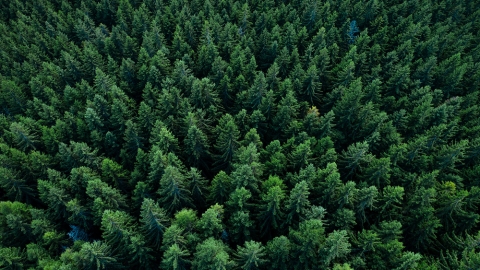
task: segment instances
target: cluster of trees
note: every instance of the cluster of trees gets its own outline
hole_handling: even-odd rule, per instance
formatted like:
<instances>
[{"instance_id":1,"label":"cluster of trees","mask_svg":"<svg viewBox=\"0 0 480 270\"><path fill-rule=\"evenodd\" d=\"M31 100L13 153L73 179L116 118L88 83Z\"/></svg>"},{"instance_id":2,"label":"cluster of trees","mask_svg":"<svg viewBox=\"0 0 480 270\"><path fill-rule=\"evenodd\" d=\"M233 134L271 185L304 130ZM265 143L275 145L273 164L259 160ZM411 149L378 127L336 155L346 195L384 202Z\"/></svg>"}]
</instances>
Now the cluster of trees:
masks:
<instances>
[{"instance_id":1,"label":"cluster of trees","mask_svg":"<svg viewBox=\"0 0 480 270\"><path fill-rule=\"evenodd\" d=\"M322 1L276 0L216 1L154 0L13 0L0 2L0 269L9 269L371 269L480 269L480 121L480 1L416 0Z\"/></svg>"}]
</instances>

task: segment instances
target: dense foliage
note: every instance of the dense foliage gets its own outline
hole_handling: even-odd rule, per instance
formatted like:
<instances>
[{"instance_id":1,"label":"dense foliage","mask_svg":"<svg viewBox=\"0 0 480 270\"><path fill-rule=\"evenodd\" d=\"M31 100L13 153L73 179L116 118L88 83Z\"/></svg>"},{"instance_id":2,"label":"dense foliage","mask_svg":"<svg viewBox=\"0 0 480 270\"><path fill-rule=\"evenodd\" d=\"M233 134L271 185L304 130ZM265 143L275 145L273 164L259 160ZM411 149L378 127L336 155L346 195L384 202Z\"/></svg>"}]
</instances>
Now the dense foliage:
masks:
<instances>
[{"instance_id":1,"label":"dense foliage","mask_svg":"<svg viewBox=\"0 0 480 270\"><path fill-rule=\"evenodd\" d=\"M480 1L422 0L323 0L248 0L244 1L182 0L9 0L0 2L0 269L440 269L480 269L480 7Z\"/></svg>"}]
</instances>

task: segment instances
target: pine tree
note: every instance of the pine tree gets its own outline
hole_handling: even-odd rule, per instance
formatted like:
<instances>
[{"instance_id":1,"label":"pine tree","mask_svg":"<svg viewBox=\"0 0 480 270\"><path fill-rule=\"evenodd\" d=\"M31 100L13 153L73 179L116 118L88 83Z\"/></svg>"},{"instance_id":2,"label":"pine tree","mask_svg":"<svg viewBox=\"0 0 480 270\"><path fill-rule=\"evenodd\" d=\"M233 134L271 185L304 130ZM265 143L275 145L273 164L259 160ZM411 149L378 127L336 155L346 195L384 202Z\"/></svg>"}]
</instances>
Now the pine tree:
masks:
<instances>
[{"instance_id":1,"label":"pine tree","mask_svg":"<svg viewBox=\"0 0 480 270\"><path fill-rule=\"evenodd\" d=\"M281 227L281 221L283 217L282 207L282 201L285 197L284 192L279 186L274 186L268 189L267 193L262 196L262 201L261 210L259 215L259 219L261 222L261 233L268 236L272 234L272 231L279 230Z\"/></svg>"},{"instance_id":2,"label":"pine tree","mask_svg":"<svg viewBox=\"0 0 480 270\"><path fill-rule=\"evenodd\" d=\"M345 231L335 231L330 233L326 239L325 244L325 249L326 256L324 260L327 265L335 258L343 257L349 254L351 245L348 241L347 232Z\"/></svg>"},{"instance_id":3,"label":"pine tree","mask_svg":"<svg viewBox=\"0 0 480 270\"><path fill-rule=\"evenodd\" d=\"M48 205L53 217L57 219L65 218L67 216L66 207L67 203L71 198L64 188L63 188L58 184L56 184L50 181L43 180L39 180L38 183L39 196L42 201ZM55 179L58 181L59 179Z\"/></svg>"},{"instance_id":4,"label":"pine tree","mask_svg":"<svg viewBox=\"0 0 480 270\"><path fill-rule=\"evenodd\" d=\"M158 249L162 242L162 238L164 233L166 229L169 225L169 219L167 218L165 210L159 207L158 203L156 203L151 199L145 198L142 203L140 215L141 219L140 220L141 226L140 228L145 237L149 242L152 246Z\"/></svg>"},{"instance_id":5,"label":"pine tree","mask_svg":"<svg viewBox=\"0 0 480 270\"><path fill-rule=\"evenodd\" d=\"M333 224L335 228L343 230L353 230L353 227L357 224L356 220L355 213L354 211L346 208L339 208L333 215Z\"/></svg>"},{"instance_id":6,"label":"pine tree","mask_svg":"<svg viewBox=\"0 0 480 270\"><path fill-rule=\"evenodd\" d=\"M356 143L348 147L347 151L344 151L342 154L343 157L341 162L343 163L345 173L347 177L355 174L357 170L362 168L361 165L368 162L372 159L372 155L368 153L369 146L367 142L361 143Z\"/></svg>"},{"instance_id":7,"label":"pine tree","mask_svg":"<svg viewBox=\"0 0 480 270\"><path fill-rule=\"evenodd\" d=\"M165 169L164 173L160 180L160 187L157 193L160 195L160 201L162 205L170 215L184 207L191 205L191 194L189 190L185 186L185 176L180 172L178 168L168 165Z\"/></svg>"},{"instance_id":8,"label":"pine tree","mask_svg":"<svg viewBox=\"0 0 480 270\"><path fill-rule=\"evenodd\" d=\"M103 213L102 220L102 225L101 227L103 232L102 235L108 245L112 248L111 250L112 254L115 254L122 258L121 260L126 260L128 253L128 247L130 244L130 237L133 232L132 228L133 224L133 218L126 213L122 211L115 211L107 210Z\"/></svg>"},{"instance_id":9,"label":"pine tree","mask_svg":"<svg viewBox=\"0 0 480 270\"><path fill-rule=\"evenodd\" d=\"M286 95L280 100L277 112L273 120L276 130L284 130L293 119L297 116L299 107L298 102L294 95L292 91L287 91Z\"/></svg>"},{"instance_id":10,"label":"pine tree","mask_svg":"<svg viewBox=\"0 0 480 270\"><path fill-rule=\"evenodd\" d=\"M253 228L254 224L250 217L250 212L246 211L239 210L234 212L229 219L228 226L230 234L229 235L234 243L242 243L251 239L251 232Z\"/></svg>"},{"instance_id":11,"label":"pine tree","mask_svg":"<svg viewBox=\"0 0 480 270\"><path fill-rule=\"evenodd\" d=\"M246 242L244 247L239 246L237 252L236 256L237 258L237 262L241 269L262 269L264 265L269 261L264 259L265 255L265 248L259 242L251 241Z\"/></svg>"},{"instance_id":12,"label":"pine tree","mask_svg":"<svg viewBox=\"0 0 480 270\"><path fill-rule=\"evenodd\" d=\"M286 222L288 225L293 224L294 226L305 218L306 212L310 205L310 202L308 198L309 194L310 194L307 182L301 181L295 185L295 187L291 190L289 198L286 204L286 209L287 213Z\"/></svg>"},{"instance_id":13,"label":"pine tree","mask_svg":"<svg viewBox=\"0 0 480 270\"><path fill-rule=\"evenodd\" d=\"M202 109L206 109L211 106L217 106L220 102L218 94L215 90L215 84L211 82L209 78L204 78L200 80L195 78L192 85L190 98L190 102L194 108Z\"/></svg>"},{"instance_id":14,"label":"pine tree","mask_svg":"<svg viewBox=\"0 0 480 270\"><path fill-rule=\"evenodd\" d=\"M310 146L310 141L305 141L307 142L302 143L296 147L289 157L290 164L291 164L293 168L297 170L305 167L313 160L311 157L313 153L312 152Z\"/></svg>"},{"instance_id":15,"label":"pine tree","mask_svg":"<svg viewBox=\"0 0 480 270\"><path fill-rule=\"evenodd\" d=\"M28 184L25 180L21 178L19 173L6 168L0 167L0 186L4 191L5 197L13 201L24 201L28 202L34 198L34 191Z\"/></svg>"},{"instance_id":16,"label":"pine tree","mask_svg":"<svg viewBox=\"0 0 480 270\"><path fill-rule=\"evenodd\" d=\"M424 250L428 249L428 246L436 236L437 228L441 227L439 219L435 216L432 204L436 200L435 198L436 192L434 188L426 189L422 187L415 192L409 202L407 208L410 212L407 225L405 229L408 234L407 243L415 248Z\"/></svg>"},{"instance_id":17,"label":"pine tree","mask_svg":"<svg viewBox=\"0 0 480 270\"><path fill-rule=\"evenodd\" d=\"M323 248L325 240L325 235L323 225L320 220L313 219L300 222L298 230L291 230L289 234L289 239L291 242L292 247L290 253L293 258L298 258L297 265L292 266L298 269L310 269L322 265L320 255L318 251Z\"/></svg>"},{"instance_id":18,"label":"pine tree","mask_svg":"<svg viewBox=\"0 0 480 270\"><path fill-rule=\"evenodd\" d=\"M219 269L223 270L230 269L235 266L235 263L231 260L226 247L222 242L213 238L208 238L197 246L192 265L195 270Z\"/></svg>"},{"instance_id":19,"label":"pine tree","mask_svg":"<svg viewBox=\"0 0 480 270\"><path fill-rule=\"evenodd\" d=\"M243 105L245 106L252 109L253 110L257 109L260 105L267 89L267 84L264 73L263 72L259 72L255 75L255 79L252 86L247 91L248 95L247 104Z\"/></svg>"},{"instance_id":20,"label":"pine tree","mask_svg":"<svg viewBox=\"0 0 480 270\"><path fill-rule=\"evenodd\" d=\"M365 213L366 208L370 208L371 211L374 206L375 201L376 203L376 198L378 195L378 191L376 187L374 186L369 186L371 187L359 189L357 194L356 211L357 216L361 223L368 222L368 220Z\"/></svg>"},{"instance_id":21,"label":"pine tree","mask_svg":"<svg viewBox=\"0 0 480 270\"><path fill-rule=\"evenodd\" d=\"M226 167L228 170L231 165L230 162L232 161L234 154L237 149L239 145L238 141L239 137L239 133L238 128L234 121L232 115L226 114L220 119L219 123L216 128L216 132L218 137L215 147L219 153L219 157L217 159L216 164L219 164L219 166Z\"/></svg>"},{"instance_id":22,"label":"pine tree","mask_svg":"<svg viewBox=\"0 0 480 270\"><path fill-rule=\"evenodd\" d=\"M0 224L1 228L0 233L0 238L5 246L14 247L20 247L25 245L33 240L32 228L31 225L32 219L31 210L34 208L24 203L18 202L2 201L0 204Z\"/></svg>"},{"instance_id":23,"label":"pine tree","mask_svg":"<svg viewBox=\"0 0 480 270\"><path fill-rule=\"evenodd\" d=\"M105 210L119 210L127 208L126 199L124 195L118 190L109 186L109 185L103 182L99 179L94 179L87 182L86 193L90 199L93 205L91 208L93 213L95 224L100 224L102 216Z\"/></svg>"},{"instance_id":24,"label":"pine tree","mask_svg":"<svg viewBox=\"0 0 480 270\"><path fill-rule=\"evenodd\" d=\"M133 164L132 160L137 156L138 150L143 147L143 138L140 137L137 127L131 120L128 120L125 125L126 127L124 138L125 143L124 144L121 155L123 159L123 163L131 167Z\"/></svg>"},{"instance_id":25,"label":"pine tree","mask_svg":"<svg viewBox=\"0 0 480 270\"><path fill-rule=\"evenodd\" d=\"M362 178L366 179L368 184L373 185L377 187L381 187L390 184L390 173L391 169L390 165L391 163L389 157L385 157L387 158L383 158L377 159L375 158L370 161L367 168L365 168L365 172L362 176Z\"/></svg>"},{"instance_id":26,"label":"pine tree","mask_svg":"<svg viewBox=\"0 0 480 270\"><path fill-rule=\"evenodd\" d=\"M202 176L200 171L197 169L192 167L187 174L187 180L186 180L188 188L190 191L193 202L197 209L205 209L207 204L206 203L206 199L208 196L207 183L206 179Z\"/></svg>"},{"instance_id":27,"label":"pine tree","mask_svg":"<svg viewBox=\"0 0 480 270\"><path fill-rule=\"evenodd\" d=\"M200 231L205 239L211 237L218 238L223 230L223 226L222 221L224 211L223 206L216 204L210 207L206 212L202 214L202 216L198 222L197 227Z\"/></svg>"},{"instance_id":28,"label":"pine tree","mask_svg":"<svg viewBox=\"0 0 480 270\"><path fill-rule=\"evenodd\" d=\"M22 252L20 248L16 247L6 247L0 249L0 266L5 269L24 269L25 254L26 253Z\"/></svg>"},{"instance_id":29,"label":"pine tree","mask_svg":"<svg viewBox=\"0 0 480 270\"><path fill-rule=\"evenodd\" d=\"M190 254L187 250L183 249L177 244L173 244L172 246L168 248L168 250L164 253L161 265L162 269L180 270L184 270L189 269L188 267L190 266L191 262L187 259Z\"/></svg>"},{"instance_id":30,"label":"pine tree","mask_svg":"<svg viewBox=\"0 0 480 270\"><path fill-rule=\"evenodd\" d=\"M268 145L262 155L265 156L265 170L267 174L274 175L282 175L285 169L287 162L287 157L282 152L282 148L279 140L274 140Z\"/></svg>"},{"instance_id":31,"label":"pine tree","mask_svg":"<svg viewBox=\"0 0 480 270\"><path fill-rule=\"evenodd\" d=\"M13 122L10 126L10 131L14 138L15 142L20 149L20 150L25 151L29 149L31 149L35 150L36 148L34 144L37 142L37 136L35 136L34 132L31 131L29 127L25 126L23 123Z\"/></svg>"},{"instance_id":32,"label":"pine tree","mask_svg":"<svg viewBox=\"0 0 480 270\"><path fill-rule=\"evenodd\" d=\"M172 132L159 121L157 120L153 129L152 134L150 138L150 142L153 146L157 146L159 150L165 153L178 153L179 149L179 144L178 140Z\"/></svg>"},{"instance_id":33,"label":"pine tree","mask_svg":"<svg viewBox=\"0 0 480 270\"><path fill-rule=\"evenodd\" d=\"M110 248L107 244L100 241L94 241L93 243L86 242L82 246L79 252L78 261L73 264L79 268L90 269L94 269L112 267L118 267L119 265L116 258L111 254Z\"/></svg>"},{"instance_id":34,"label":"pine tree","mask_svg":"<svg viewBox=\"0 0 480 270\"><path fill-rule=\"evenodd\" d=\"M209 196L209 200L215 203L222 204L224 204L227 200L232 188L232 182L231 184L232 179L223 171L220 171L214 178L211 183L210 186Z\"/></svg>"},{"instance_id":35,"label":"pine tree","mask_svg":"<svg viewBox=\"0 0 480 270\"><path fill-rule=\"evenodd\" d=\"M277 269L284 270L288 268L290 257L291 244L289 240L286 236L280 236L274 238L267 243L266 248L266 253L269 259L269 265L267 265L268 269Z\"/></svg>"},{"instance_id":36,"label":"pine tree","mask_svg":"<svg viewBox=\"0 0 480 270\"><path fill-rule=\"evenodd\" d=\"M308 68L306 72L305 77L303 84L304 84L302 92L302 94L306 100L310 102L310 104L314 104L314 101L318 102L320 98L321 86L322 88L321 83L319 77L319 72L314 64Z\"/></svg>"}]
</instances>

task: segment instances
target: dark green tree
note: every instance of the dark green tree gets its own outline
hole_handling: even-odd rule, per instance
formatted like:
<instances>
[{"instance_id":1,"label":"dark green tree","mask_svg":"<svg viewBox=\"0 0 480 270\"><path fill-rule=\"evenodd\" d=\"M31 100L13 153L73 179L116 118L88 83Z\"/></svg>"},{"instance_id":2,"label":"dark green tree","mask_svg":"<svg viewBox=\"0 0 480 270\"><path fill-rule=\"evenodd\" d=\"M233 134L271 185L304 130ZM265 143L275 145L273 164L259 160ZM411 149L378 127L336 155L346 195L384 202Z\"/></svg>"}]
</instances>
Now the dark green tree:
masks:
<instances>
[{"instance_id":1,"label":"dark green tree","mask_svg":"<svg viewBox=\"0 0 480 270\"><path fill-rule=\"evenodd\" d=\"M313 219L300 222L298 230L290 230L289 234L289 238L292 247L290 253L293 258L298 258L298 262L292 262L294 269L312 269L318 266L322 265L322 263L319 251L324 247L325 235L323 224L320 220Z\"/></svg>"},{"instance_id":2,"label":"dark green tree","mask_svg":"<svg viewBox=\"0 0 480 270\"><path fill-rule=\"evenodd\" d=\"M185 177L176 167L169 165L165 168L163 175L160 180L160 186L158 192L157 192L160 196L160 200L162 207L166 209L169 214L172 214L184 207L191 205L192 201L191 196L191 192L186 188Z\"/></svg>"},{"instance_id":3,"label":"dark green tree","mask_svg":"<svg viewBox=\"0 0 480 270\"><path fill-rule=\"evenodd\" d=\"M262 195L262 201L261 210L259 215L259 219L261 222L261 234L267 236L271 235L273 231L281 229L283 214L282 209L282 201L285 197L284 192L279 186L274 186L269 188L266 194Z\"/></svg>"},{"instance_id":4,"label":"dark green tree","mask_svg":"<svg viewBox=\"0 0 480 270\"><path fill-rule=\"evenodd\" d=\"M186 183L187 186L190 191L193 202L197 209L202 210L206 208L206 198L208 197L208 193L207 186L208 188L207 180L203 177L198 169L192 167L187 174Z\"/></svg>"},{"instance_id":5,"label":"dark green tree","mask_svg":"<svg viewBox=\"0 0 480 270\"><path fill-rule=\"evenodd\" d=\"M232 116L226 113L220 120L215 130L218 137L215 144L215 147L218 153L218 157L216 160L216 164L229 170L234 156L235 152L239 146L238 138L240 134L237 126L234 121Z\"/></svg>"},{"instance_id":6,"label":"dark green tree","mask_svg":"<svg viewBox=\"0 0 480 270\"><path fill-rule=\"evenodd\" d=\"M223 270L230 269L236 265L231 259L227 251L227 247L220 241L213 238L209 238L204 241L198 245L196 251L194 255L194 259L192 263L193 269L200 270L215 269L219 269Z\"/></svg>"},{"instance_id":7,"label":"dark green tree","mask_svg":"<svg viewBox=\"0 0 480 270\"><path fill-rule=\"evenodd\" d=\"M268 261L265 257L265 249L261 243L253 241L245 242L244 246L239 246L236 254L237 260L236 260L241 270L242 269L261 269L265 266Z\"/></svg>"},{"instance_id":8,"label":"dark green tree","mask_svg":"<svg viewBox=\"0 0 480 270\"><path fill-rule=\"evenodd\" d=\"M150 245L155 248L159 248L162 242L163 235L170 222L166 214L165 210L159 207L158 203L156 203L151 199L145 198L142 203L140 215L140 229Z\"/></svg>"},{"instance_id":9,"label":"dark green tree","mask_svg":"<svg viewBox=\"0 0 480 270\"><path fill-rule=\"evenodd\" d=\"M269 260L269 265L267 265L267 269L279 269L284 270L288 268L290 257L291 244L289 240L286 236L280 236L274 238L267 243L266 248L266 253Z\"/></svg>"},{"instance_id":10,"label":"dark green tree","mask_svg":"<svg viewBox=\"0 0 480 270\"><path fill-rule=\"evenodd\" d=\"M172 246L168 248L168 250L164 253L161 265L162 269L177 270L183 270L190 269L187 267L189 267L191 263L188 259L189 255L190 255L188 251L184 249L183 249L177 244L173 244Z\"/></svg>"},{"instance_id":11,"label":"dark green tree","mask_svg":"<svg viewBox=\"0 0 480 270\"><path fill-rule=\"evenodd\" d=\"M222 204L224 204L227 200L230 193L232 189L232 180L224 171L220 171L213 179L210 185L209 198L209 200L215 203Z\"/></svg>"},{"instance_id":12,"label":"dark green tree","mask_svg":"<svg viewBox=\"0 0 480 270\"><path fill-rule=\"evenodd\" d=\"M289 198L286 203L286 224L290 225L293 224L294 226L304 219L308 208L309 208L310 204L308 197L310 193L308 185L306 181L301 181L295 185L295 187L291 190Z\"/></svg>"}]
</instances>

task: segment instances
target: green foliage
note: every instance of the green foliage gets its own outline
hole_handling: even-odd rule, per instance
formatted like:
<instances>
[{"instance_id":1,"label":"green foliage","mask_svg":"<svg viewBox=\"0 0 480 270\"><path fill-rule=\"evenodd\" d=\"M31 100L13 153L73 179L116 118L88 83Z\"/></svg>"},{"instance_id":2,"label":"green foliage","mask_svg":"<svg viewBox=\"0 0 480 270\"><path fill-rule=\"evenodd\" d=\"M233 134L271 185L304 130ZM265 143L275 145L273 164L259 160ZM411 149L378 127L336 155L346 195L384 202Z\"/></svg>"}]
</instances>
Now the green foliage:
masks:
<instances>
[{"instance_id":1,"label":"green foliage","mask_svg":"<svg viewBox=\"0 0 480 270\"><path fill-rule=\"evenodd\" d=\"M15 122L10 125L10 131L15 139L15 141L17 145L22 151L27 151L25 150L31 149L35 150L36 149L34 144L37 140L36 137L30 129L21 123L20 123Z\"/></svg>"},{"instance_id":2,"label":"green foliage","mask_svg":"<svg viewBox=\"0 0 480 270\"><path fill-rule=\"evenodd\" d=\"M239 264L240 269L261 269L269 260L264 259L265 255L265 248L260 244L262 243L251 241L245 242L244 248L239 246L236 254L237 260L238 266Z\"/></svg>"},{"instance_id":3,"label":"green foliage","mask_svg":"<svg viewBox=\"0 0 480 270\"><path fill-rule=\"evenodd\" d=\"M185 148L185 152L188 156L188 164L195 167L206 166L205 159L209 157L210 153L209 152L209 147L208 143L207 138L204 132L196 126L194 125L189 127L187 135L184 141Z\"/></svg>"},{"instance_id":4,"label":"green foliage","mask_svg":"<svg viewBox=\"0 0 480 270\"><path fill-rule=\"evenodd\" d=\"M151 199L145 198L142 204L141 208L140 217L141 215L140 224L140 228L142 232L145 237L153 247L159 248L162 242L162 238L164 233L166 229L169 225L169 220L166 215L165 211L156 203Z\"/></svg>"},{"instance_id":5,"label":"green foliage","mask_svg":"<svg viewBox=\"0 0 480 270\"><path fill-rule=\"evenodd\" d=\"M292 243L292 247L291 252L292 258L298 258L298 264L294 265L295 268L300 269L310 269L322 264L319 252L318 252L323 246L325 240L325 236L323 224L320 220L307 220L300 223L298 230L291 230L289 234L289 238Z\"/></svg>"},{"instance_id":6,"label":"green foliage","mask_svg":"<svg viewBox=\"0 0 480 270\"><path fill-rule=\"evenodd\" d=\"M227 249L225 245L220 241L213 238L208 238L197 246L196 252L194 255L194 259L192 263L193 269L199 270L208 269L218 269L222 270L231 269L235 264L230 258L229 254L227 253Z\"/></svg>"},{"instance_id":7,"label":"green foliage","mask_svg":"<svg viewBox=\"0 0 480 270\"><path fill-rule=\"evenodd\" d=\"M309 190L308 185L305 181L301 181L295 185L295 187L291 190L289 198L286 204L287 215L286 219L286 223L290 225L291 223L295 224L303 220L306 214L307 209L309 208L310 204L308 197L310 193Z\"/></svg>"},{"instance_id":8,"label":"green foliage","mask_svg":"<svg viewBox=\"0 0 480 270\"><path fill-rule=\"evenodd\" d=\"M31 199L34 195L34 191L28 185L25 180L19 178L19 175L14 173L13 171L6 168L0 167L0 186L4 191L5 197L11 200L18 201L27 201Z\"/></svg>"},{"instance_id":9,"label":"green foliage","mask_svg":"<svg viewBox=\"0 0 480 270\"><path fill-rule=\"evenodd\" d=\"M75 261L73 266L85 269L106 269L110 267L118 266L117 261L113 256L112 258L108 245L99 241L95 241L92 243L84 243L81 248L78 254L73 258Z\"/></svg>"},{"instance_id":10,"label":"green foliage","mask_svg":"<svg viewBox=\"0 0 480 270\"><path fill-rule=\"evenodd\" d=\"M162 269L181 270L185 270L189 268L190 262L187 258L190 255L189 252L183 249L178 245L174 244L164 253L162 263L161 265Z\"/></svg>"},{"instance_id":11,"label":"green foliage","mask_svg":"<svg viewBox=\"0 0 480 270\"><path fill-rule=\"evenodd\" d=\"M210 200L215 203L224 204L227 200L229 194L231 190L232 182L231 184L231 179L224 171L220 171L213 179L210 186Z\"/></svg>"},{"instance_id":12,"label":"green foliage","mask_svg":"<svg viewBox=\"0 0 480 270\"><path fill-rule=\"evenodd\" d=\"M266 253L269 260L269 265L266 266L270 269L288 269L288 263L290 259L291 244L289 240L286 236L280 236L274 238L267 243L266 248Z\"/></svg>"},{"instance_id":13,"label":"green foliage","mask_svg":"<svg viewBox=\"0 0 480 270\"><path fill-rule=\"evenodd\" d=\"M218 238L223 230L222 220L224 212L223 206L215 204L202 214L202 216L199 220L197 226L200 231L205 239L209 237L213 237Z\"/></svg>"},{"instance_id":14,"label":"green foliage","mask_svg":"<svg viewBox=\"0 0 480 270\"><path fill-rule=\"evenodd\" d=\"M0 251L0 266L4 269L14 270L17 269L24 269L25 254L18 248L11 247L9 248L1 248Z\"/></svg>"},{"instance_id":15,"label":"green foliage","mask_svg":"<svg viewBox=\"0 0 480 270\"><path fill-rule=\"evenodd\" d=\"M262 197L262 210L260 213L261 226L261 230L263 235L270 234L272 230L276 230L280 228L282 222L283 214L281 207L282 205L282 201L285 197L284 192L279 186L273 186Z\"/></svg>"},{"instance_id":16,"label":"green foliage","mask_svg":"<svg viewBox=\"0 0 480 270\"><path fill-rule=\"evenodd\" d=\"M289 269L479 269L480 143L480 36L479 1L296 1L223 1L103 0L99 1L17 0L0 2L0 252L0 269Z\"/></svg>"},{"instance_id":17,"label":"green foliage","mask_svg":"<svg viewBox=\"0 0 480 270\"><path fill-rule=\"evenodd\" d=\"M238 141L240 133L239 134L238 128L234 121L232 115L226 114L220 119L219 123L216 128L217 138L215 146L219 154L217 161L218 164L222 164L229 168L230 164L237 149L239 145Z\"/></svg>"},{"instance_id":18,"label":"green foliage","mask_svg":"<svg viewBox=\"0 0 480 270\"><path fill-rule=\"evenodd\" d=\"M165 171L160 181L160 187L157 193L160 195L160 201L163 207L168 213L172 214L184 207L191 204L191 194L189 190L185 186L185 176L175 167L169 165L165 169Z\"/></svg>"}]
</instances>

